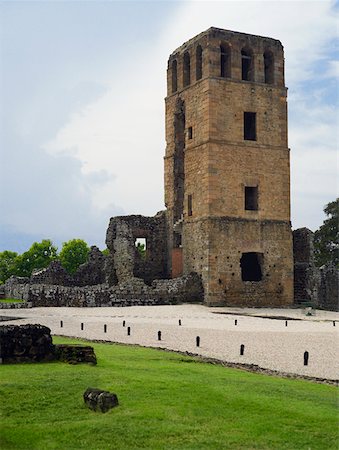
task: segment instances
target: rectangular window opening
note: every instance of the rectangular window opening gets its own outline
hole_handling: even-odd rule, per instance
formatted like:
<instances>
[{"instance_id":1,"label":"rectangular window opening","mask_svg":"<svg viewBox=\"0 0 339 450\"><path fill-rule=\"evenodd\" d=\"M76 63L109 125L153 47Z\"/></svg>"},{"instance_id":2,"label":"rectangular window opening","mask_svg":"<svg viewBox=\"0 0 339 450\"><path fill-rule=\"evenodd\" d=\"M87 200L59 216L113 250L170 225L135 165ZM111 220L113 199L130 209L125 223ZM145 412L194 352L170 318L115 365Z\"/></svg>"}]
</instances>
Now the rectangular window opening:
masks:
<instances>
[{"instance_id":1,"label":"rectangular window opening","mask_svg":"<svg viewBox=\"0 0 339 450\"><path fill-rule=\"evenodd\" d=\"M188 197L188 216L192 216L192 194L189 194Z\"/></svg>"},{"instance_id":2,"label":"rectangular window opening","mask_svg":"<svg viewBox=\"0 0 339 450\"><path fill-rule=\"evenodd\" d=\"M262 280L263 253L249 252L247 253L243 253L240 261L242 281L248 281L257 282Z\"/></svg>"},{"instance_id":3,"label":"rectangular window opening","mask_svg":"<svg viewBox=\"0 0 339 450\"><path fill-rule=\"evenodd\" d=\"M188 134L187 132L188 136L188 138L190 141L193 137L193 131L192 127L189 127L188 130Z\"/></svg>"},{"instance_id":4,"label":"rectangular window opening","mask_svg":"<svg viewBox=\"0 0 339 450\"><path fill-rule=\"evenodd\" d=\"M244 112L244 140L251 140L256 141L256 113L254 112Z\"/></svg>"},{"instance_id":5,"label":"rectangular window opening","mask_svg":"<svg viewBox=\"0 0 339 450\"><path fill-rule=\"evenodd\" d=\"M250 210L254 211L258 210L258 187L251 187L245 186L245 210Z\"/></svg>"},{"instance_id":6,"label":"rectangular window opening","mask_svg":"<svg viewBox=\"0 0 339 450\"><path fill-rule=\"evenodd\" d=\"M135 246L138 253L140 257L144 258L146 257L147 247L147 242L146 238L142 237L135 239Z\"/></svg>"}]
</instances>

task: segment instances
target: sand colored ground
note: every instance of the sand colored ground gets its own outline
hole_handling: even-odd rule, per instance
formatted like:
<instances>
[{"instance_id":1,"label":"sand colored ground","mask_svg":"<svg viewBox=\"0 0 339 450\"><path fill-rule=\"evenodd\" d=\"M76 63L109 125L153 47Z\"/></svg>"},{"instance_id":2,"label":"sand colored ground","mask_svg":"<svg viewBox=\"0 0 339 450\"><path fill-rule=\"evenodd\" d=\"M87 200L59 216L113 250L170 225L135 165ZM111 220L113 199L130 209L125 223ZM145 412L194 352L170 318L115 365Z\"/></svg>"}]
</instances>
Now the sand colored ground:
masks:
<instances>
[{"instance_id":1,"label":"sand colored ground","mask_svg":"<svg viewBox=\"0 0 339 450\"><path fill-rule=\"evenodd\" d=\"M302 309L210 308L200 305L185 304L172 306L155 306L91 308L61 308L2 309L0 315L8 317L20 317L20 320L0 322L1 325L12 323L16 324L39 323L48 326L53 334L140 345L190 352L234 363L254 364L264 368L289 373L329 379L338 379L339 369L338 333L339 327L339 314L335 312L317 311L311 316L306 315L307 311ZM308 366L304 365L304 351L309 353ZM196 346L196 336L200 336L200 347ZM240 345L244 345L244 354L240 355ZM158 331L161 331L161 341L158 340ZM126 334L130 326L130 337Z\"/></svg>"}]
</instances>

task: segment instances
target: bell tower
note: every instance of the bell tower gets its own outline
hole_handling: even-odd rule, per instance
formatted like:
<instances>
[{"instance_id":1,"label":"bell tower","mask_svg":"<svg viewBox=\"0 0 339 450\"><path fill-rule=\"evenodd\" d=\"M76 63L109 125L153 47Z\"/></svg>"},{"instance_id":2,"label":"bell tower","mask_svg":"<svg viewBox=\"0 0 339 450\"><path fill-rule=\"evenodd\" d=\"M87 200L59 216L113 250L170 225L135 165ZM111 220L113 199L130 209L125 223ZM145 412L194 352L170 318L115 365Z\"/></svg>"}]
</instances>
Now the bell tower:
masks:
<instances>
[{"instance_id":1,"label":"bell tower","mask_svg":"<svg viewBox=\"0 0 339 450\"><path fill-rule=\"evenodd\" d=\"M282 44L274 39L214 28L210 28L184 44L169 56L167 75L165 182L165 203L167 208L169 265L173 277L195 271L201 275L205 292L205 302L209 305L283 306L293 303L293 260L290 218L290 169L287 136L287 90L284 83L284 57Z\"/></svg>"}]
</instances>

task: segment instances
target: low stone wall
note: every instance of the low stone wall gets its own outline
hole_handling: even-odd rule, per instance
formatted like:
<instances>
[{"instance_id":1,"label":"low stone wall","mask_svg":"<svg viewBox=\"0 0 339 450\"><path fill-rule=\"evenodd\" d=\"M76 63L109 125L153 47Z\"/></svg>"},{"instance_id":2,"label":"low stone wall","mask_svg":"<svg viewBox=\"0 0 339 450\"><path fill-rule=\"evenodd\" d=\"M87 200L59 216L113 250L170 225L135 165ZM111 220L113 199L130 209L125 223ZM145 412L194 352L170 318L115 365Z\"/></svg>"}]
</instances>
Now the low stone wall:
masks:
<instances>
[{"instance_id":1,"label":"low stone wall","mask_svg":"<svg viewBox=\"0 0 339 450\"><path fill-rule=\"evenodd\" d=\"M8 302L1 303L0 301L0 309L15 309L28 308L32 308L32 304L33 303L24 301L25 302L19 302L7 303Z\"/></svg>"},{"instance_id":2,"label":"low stone wall","mask_svg":"<svg viewBox=\"0 0 339 450\"><path fill-rule=\"evenodd\" d=\"M24 279L19 279L11 278L6 284L6 295L10 297L23 299L31 303L33 307L44 306L90 307L101 306L130 306L149 305L174 304L192 301L198 302L203 300L203 290L200 278L197 274L193 273L188 275L170 280L155 280L151 286L146 285L143 280L136 278L131 278L126 281L115 286L111 286L104 284L82 287L74 287L54 285L34 284L30 284Z\"/></svg>"},{"instance_id":3,"label":"low stone wall","mask_svg":"<svg viewBox=\"0 0 339 450\"><path fill-rule=\"evenodd\" d=\"M20 326L14 325L8 325L0 326L0 359L1 363L15 363L28 362L49 361L55 359L55 354L54 347L50 333L50 329L41 325L33 325L29 324Z\"/></svg>"}]
</instances>

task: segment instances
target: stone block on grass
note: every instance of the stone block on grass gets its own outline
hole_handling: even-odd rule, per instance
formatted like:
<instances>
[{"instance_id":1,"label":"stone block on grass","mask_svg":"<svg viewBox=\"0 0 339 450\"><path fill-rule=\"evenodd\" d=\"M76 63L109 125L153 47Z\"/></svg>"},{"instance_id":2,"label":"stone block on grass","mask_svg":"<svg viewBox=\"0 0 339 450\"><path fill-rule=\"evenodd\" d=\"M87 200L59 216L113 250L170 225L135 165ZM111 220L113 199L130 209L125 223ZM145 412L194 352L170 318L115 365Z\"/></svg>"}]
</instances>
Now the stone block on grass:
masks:
<instances>
[{"instance_id":1,"label":"stone block on grass","mask_svg":"<svg viewBox=\"0 0 339 450\"><path fill-rule=\"evenodd\" d=\"M83 396L85 404L91 409L95 411L104 413L108 411L114 407L118 406L118 399L116 394L106 391L95 388L88 388L85 392Z\"/></svg>"},{"instance_id":2,"label":"stone block on grass","mask_svg":"<svg viewBox=\"0 0 339 450\"><path fill-rule=\"evenodd\" d=\"M89 363L95 365L97 364L97 360L94 351L93 347L85 345L75 344L59 344L55 346L55 350L56 358L61 361L71 364L85 363Z\"/></svg>"}]
</instances>

